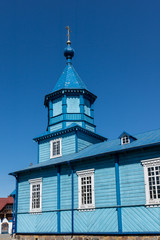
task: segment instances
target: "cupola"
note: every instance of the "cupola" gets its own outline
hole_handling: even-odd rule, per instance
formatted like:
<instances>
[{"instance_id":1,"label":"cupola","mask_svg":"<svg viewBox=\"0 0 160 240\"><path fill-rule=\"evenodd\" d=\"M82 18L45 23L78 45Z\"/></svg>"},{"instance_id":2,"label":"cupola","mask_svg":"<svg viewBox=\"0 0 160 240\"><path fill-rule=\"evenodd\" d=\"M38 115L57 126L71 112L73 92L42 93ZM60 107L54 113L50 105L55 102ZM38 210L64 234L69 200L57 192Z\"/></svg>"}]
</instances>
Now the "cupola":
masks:
<instances>
[{"instance_id":1,"label":"cupola","mask_svg":"<svg viewBox=\"0 0 160 240\"><path fill-rule=\"evenodd\" d=\"M76 124L90 131L95 132L94 117L94 101L96 100L96 96L89 91L84 83L74 68L72 64L72 59L74 56L74 51L71 46L71 42L68 36L67 46L64 50L64 55L66 59L66 65L64 70L57 82L52 92L45 96L45 100L44 104L48 109L48 122L47 131L51 132L62 129L66 129L74 124Z\"/></svg>"}]
</instances>

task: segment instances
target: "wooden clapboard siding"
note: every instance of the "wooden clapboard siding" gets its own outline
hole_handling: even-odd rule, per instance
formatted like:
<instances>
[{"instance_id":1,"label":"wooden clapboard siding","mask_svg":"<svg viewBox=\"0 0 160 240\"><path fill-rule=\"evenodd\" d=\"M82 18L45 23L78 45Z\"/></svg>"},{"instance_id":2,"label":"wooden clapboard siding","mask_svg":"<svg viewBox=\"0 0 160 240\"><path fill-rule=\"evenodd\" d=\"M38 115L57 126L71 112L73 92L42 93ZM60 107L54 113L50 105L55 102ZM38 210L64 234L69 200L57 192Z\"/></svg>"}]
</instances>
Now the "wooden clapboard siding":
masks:
<instances>
[{"instance_id":1,"label":"wooden clapboard siding","mask_svg":"<svg viewBox=\"0 0 160 240\"><path fill-rule=\"evenodd\" d=\"M74 232L78 233L93 232L105 233L118 232L118 218L116 204L117 206L115 167L115 158L114 154L109 156L93 158L90 160L64 164L61 165L60 176L60 209L64 210L66 211L60 211L60 224L61 233L71 233L72 229L72 214L71 210L72 206L72 185L71 166L74 171L74 219L73 217ZM158 148L153 150L135 151L119 155L120 194L122 207L121 209L122 217L122 232L156 232L160 230L160 208L156 207L145 207L145 200L144 179L143 168L140 161L146 159L153 157L158 157L160 153ZM57 171L56 167L52 167L41 170L33 171L24 175L20 175L19 179L18 190L18 232L57 232ZM95 171L94 177L95 187L95 209L88 211L78 211L78 177L76 172L82 170L92 169L93 167ZM42 177L42 214L29 214L29 205L30 197L29 184L28 179ZM135 206L140 204L143 206Z\"/></svg>"},{"instance_id":2,"label":"wooden clapboard siding","mask_svg":"<svg viewBox=\"0 0 160 240\"><path fill-rule=\"evenodd\" d=\"M75 152L75 138L74 134L71 133L63 135L62 140L62 155L70 154ZM57 137L53 138L41 141L39 144L39 161L40 163L46 161L50 160L50 141L54 139L58 138L60 137Z\"/></svg>"},{"instance_id":3,"label":"wooden clapboard siding","mask_svg":"<svg viewBox=\"0 0 160 240\"><path fill-rule=\"evenodd\" d=\"M126 232L159 232L160 230L160 208L158 207L151 208L149 207L131 207L129 208L122 208L122 221L123 231Z\"/></svg>"},{"instance_id":4,"label":"wooden clapboard siding","mask_svg":"<svg viewBox=\"0 0 160 240\"><path fill-rule=\"evenodd\" d=\"M62 129L62 123L58 123L49 127L49 131L52 132L56 131L60 129Z\"/></svg>"},{"instance_id":5,"label":"wooden clapboard siding","mask_svg":"<svg viewBox=\"0 0 160 240\"><path fill-rule=\"evenodd\" d=\"M79 151L91 145L92 144L94 144L100 142L100 140L91 136L85 134L81 132L78 132L77 136L78 138L78 151Z\"/></svg>"},{"instance_id":6,"label":"wooden clapboard siding","mask_svg":"<svg viewBox=\"0 0 160 240\"><path fill-rule=\"evenodd\" d=\"M121 154L119 164L120 162L119 172L120 170L120 183L121 203L122 205L133 204L145 204L145 191L144 176L143 167L141 163L141 161L147 159L157 157L160 155L160 150L156 149L158 150L152 150L136 151L131 153Z\"/></svg>"}]
</instances>

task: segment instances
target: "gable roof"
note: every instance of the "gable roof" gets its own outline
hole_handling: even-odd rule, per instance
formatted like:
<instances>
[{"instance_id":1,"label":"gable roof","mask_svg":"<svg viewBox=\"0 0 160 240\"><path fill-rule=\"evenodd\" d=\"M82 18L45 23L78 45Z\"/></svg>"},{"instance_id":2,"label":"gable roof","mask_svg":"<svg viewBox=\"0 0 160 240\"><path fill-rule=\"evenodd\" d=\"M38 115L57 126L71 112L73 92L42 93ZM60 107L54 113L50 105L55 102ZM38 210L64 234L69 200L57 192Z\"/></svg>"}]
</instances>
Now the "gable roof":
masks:
<instances>
[{"instance_id":1,"label":"gable roof","mask_svg":"<svg viewBox=\"0 0 160 240\"><path fill-rule=\"evenodd\" d=\"M76 161L80 160L84 160L99 156L103 156L104 155L118 153L142 148L155 146L160 145L160 129L159 129L151 131L135 135L137 139L137 140L132 142L129 144L121 145L119 139L112 140L94 144L84 149L77 153L61 156L63 157L58 157L36 165L33 165L25 169L11 173L9 174L12 175L17 175L17 173L45 167L64 163Z\"/></svg>"},{"instance_id":2,"label":"gable roof","mask_svg":"<svg viewBox=\"0 0 160 240\"><path fill-rule=\"evenodd\" d=\"M7 197L9 198L0 198L0 211L8 204L13 204L13 198L11 197Z\"/></svg>"},{"instance_id":3,"label":"gable roof","mask_svg":"<svg viewBox=\"0 0 160 240\"><path fill-rule=\"evenodd\" d=\"M63 72L55 86L53 90L54 91L56 91L62 89L87 89L86 85L83 82L76 71L71 63L68 63L65 68Z\"/></svg>"},{"instance_id":4,"label":"gable roof","mask_svg":"<svg viewBox=\"0 0 160 240\"><path fill-rule=\"evenodd\" d=\"M138 138L136 138L130 134L125 131L123 131L121 135L118 137L121 138L126 135L129 137L130 137L135 140Z\"/></svg>"}]
</instances>

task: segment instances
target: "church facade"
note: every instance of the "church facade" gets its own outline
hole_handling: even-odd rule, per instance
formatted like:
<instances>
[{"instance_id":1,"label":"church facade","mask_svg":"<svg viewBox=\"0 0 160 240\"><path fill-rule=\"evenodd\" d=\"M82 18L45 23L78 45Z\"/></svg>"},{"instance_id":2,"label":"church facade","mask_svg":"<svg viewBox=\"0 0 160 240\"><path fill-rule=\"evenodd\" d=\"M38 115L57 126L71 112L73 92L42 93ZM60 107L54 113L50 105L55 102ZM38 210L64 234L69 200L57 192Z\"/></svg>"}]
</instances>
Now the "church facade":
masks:
<instances>
[{"instance_id":1,"label":"church facade","mask_svg":"<svg viewBox=\"0 0 160 240\"><path fill-rule=\"evenodd\" d=\"M160 129L132 136L128 132L123 132L116 140L110 140L96 133L96 127L94 123L94 103L96 99L95 95L89 91L73 67L72 60L74 53L69 40L64 52L67 62L64 70L55 87L51 93L45 96L45 100L44 104L48 110L48 123L46 132L34 138L38 145L38 157L37 164L22 170L11 173L16 179L16 194L15 233L19 239L56 239L60 235L65 239L67 235L72 236L95 237L104 236L107 240L112 234L112 239L117 239L121 236L127 239L132 235L132 239L137 236L142 237L145 235L146 239L153 239L153 234L156 240L160 232Z\"/></svg>"}]
</instances>

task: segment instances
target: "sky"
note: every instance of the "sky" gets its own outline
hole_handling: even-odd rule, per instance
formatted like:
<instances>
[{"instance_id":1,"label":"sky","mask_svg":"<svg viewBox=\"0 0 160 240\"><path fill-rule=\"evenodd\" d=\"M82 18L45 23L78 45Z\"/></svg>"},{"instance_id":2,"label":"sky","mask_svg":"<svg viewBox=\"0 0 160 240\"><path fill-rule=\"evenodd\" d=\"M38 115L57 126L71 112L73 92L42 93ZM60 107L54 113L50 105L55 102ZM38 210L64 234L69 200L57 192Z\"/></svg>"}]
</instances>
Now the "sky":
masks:
<instances>
[{"instance_id":1,"label":"sky","mask_svg":"<svg viewBox=\"0 0 160 240\"><path fill-rule=\"evenodd\" d=\"M63 53L67 39L65 26L69 25L72 31L71 36L72 46L75 50L75 56L72 61L74 67L91 92L98 96L95 105L95 123L97 127L97 133L111 139L117 138L124 130L133 135L139 133L160 128L160 49L160 1L138 0L99 0L58 0L9 0L0 2L0 110L1 114L0 121L0 197L7 197L15 188L15 178L8 175L8 173L28 167L30 163L36 164L37 158L37 144L32 139L46 130L47 124L47 110L44 106L44 96L52 91L65 66L65 60Z\"/></svg>"}]
</instances>

